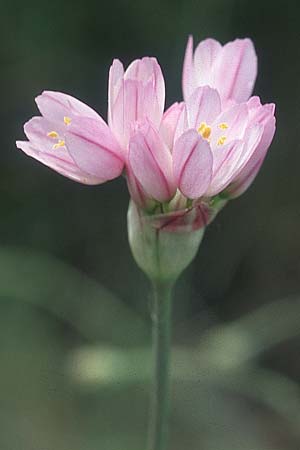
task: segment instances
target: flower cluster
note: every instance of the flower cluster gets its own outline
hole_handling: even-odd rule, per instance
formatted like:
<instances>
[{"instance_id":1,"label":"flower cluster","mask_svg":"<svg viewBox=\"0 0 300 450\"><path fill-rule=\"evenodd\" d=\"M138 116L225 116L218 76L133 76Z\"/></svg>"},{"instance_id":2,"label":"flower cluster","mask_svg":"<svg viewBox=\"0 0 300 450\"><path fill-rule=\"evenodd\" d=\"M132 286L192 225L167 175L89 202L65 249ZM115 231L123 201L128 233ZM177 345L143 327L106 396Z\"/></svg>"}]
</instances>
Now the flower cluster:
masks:
<instances>
[{"instance_id":1,"label":"flower cluster","mask_svg":"<svg viewBox=\"0 0 300 450\"><path fill-rule=\"evenodd\" d=\"M29 141L17 141L17 146L26 153L65 176L85 184L99 184L125 174L131 196L136 205L148 214L160 214L168 224L179 225L178 218L182 221L187 213L193 212L193 224L204 225L209 219L209 208L221 199L235 197L244 192L253 180L259 170L275 132L274 104L262 105L258 97L251 97L257 71L257 59L252 42L248 39L238 39L223 46L213 39L203 40L193 52L193 39L189 38L184 61L182 84L184 101L174 104L165 111L165 84L161 69L155 58L146 57L132 62L125 72L120 60L114 60L109 73L108 100L108 119L107 123L91 108L71 96L59 92L45 91L35 99L42 116L33 118L23 126Z\"/></svg>"}]
</instances>

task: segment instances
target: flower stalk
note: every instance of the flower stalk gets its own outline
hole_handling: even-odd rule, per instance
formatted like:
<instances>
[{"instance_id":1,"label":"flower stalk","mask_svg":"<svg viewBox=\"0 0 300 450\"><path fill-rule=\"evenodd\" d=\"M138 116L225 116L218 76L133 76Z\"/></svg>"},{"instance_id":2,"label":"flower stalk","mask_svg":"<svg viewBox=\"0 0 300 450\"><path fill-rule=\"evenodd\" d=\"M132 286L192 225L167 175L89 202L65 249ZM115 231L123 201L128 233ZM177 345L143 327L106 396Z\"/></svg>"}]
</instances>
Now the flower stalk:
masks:
<instances>
[{"instance_id":1,"label":"flower stalk","mask_svg":"<svg viewBox=\"0 0 300 450\"><path fill-rule=\"evenodd\" d=\"M170 360L171 338L172 292L172 287L173 283L166 281L155 281L152 283L153 287L152 329L153 354L154 362L154 376L150 415L148 445L148 450L166 450L168 438L168 427L170 404Z\"/></svg>"}]
</instances>

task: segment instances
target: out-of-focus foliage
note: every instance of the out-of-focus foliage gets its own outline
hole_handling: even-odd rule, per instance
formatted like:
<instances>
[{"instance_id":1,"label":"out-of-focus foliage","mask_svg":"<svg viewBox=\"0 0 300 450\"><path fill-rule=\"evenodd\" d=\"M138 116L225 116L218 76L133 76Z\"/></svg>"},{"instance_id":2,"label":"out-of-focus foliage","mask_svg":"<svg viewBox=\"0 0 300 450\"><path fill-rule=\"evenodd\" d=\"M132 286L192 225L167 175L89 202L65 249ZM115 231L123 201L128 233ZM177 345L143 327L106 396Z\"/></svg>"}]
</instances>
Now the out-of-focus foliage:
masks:
<instances>
[{"instance_id":1,"label":"out-of-focus foliage","mask_svg":"<svg viewBox=\"0 0 300 450\"><path fill-rule=\"evenodd\" d=\"M22 123L37 112L32 98L45 89L61 90L78 97L106 116L106 92L108 68L114 56L126 62L143 55L156 55L161 63L167 83L167 105L181 98L180 83L182 61L187 35L191 32L197 41L211 35L223 42L248 35L254 40L259 58L259 73L255 91L265 102L274 101L277 105L278 127L276 137L262 171L248 193L225 208L208 230L195 262L180 279L175 293L174 312L173 381L171 436L170 450L298 450L300 446L300 361L299 357L300 311L300 228L299 132L300 114L299 3L295 0L289 2L216 0L160 0L132 2L70 1L4 0L1 4L0 27L1 134L0 313L0 450L141 450L145 447L151 358L150 354L149 285L134 263L129 252L126 233L126 216L128 197L124 179L96 187L85 187L65 179L26 157L15 148L14 141L23 137Z\"/></svg>"},{"instance_id":2,"label":"out-of-focus foliage","mask_svg":"<svg viewBox=\"0 0 300 450\"><path fill-rule=\"evenodd\" d=\"M151 378L151 361L148 326L107 290L79 272L52 258L19 250L6 248L0 251L1 281L1 410L2 420L0 441L2 448L27 449L58 449L107 449L122 448L134 450L144 448L145 442L148 395ZM300 296L272 302L238 319L223 324L215 324L205 329L188 321L182 324L173 349L172 449L177 450L188 444L190 448L251 450L293 448L300 442L300 390L296 380L263 364L261 358L289 340L299 336Z\"/></svg>"}]
</instances>

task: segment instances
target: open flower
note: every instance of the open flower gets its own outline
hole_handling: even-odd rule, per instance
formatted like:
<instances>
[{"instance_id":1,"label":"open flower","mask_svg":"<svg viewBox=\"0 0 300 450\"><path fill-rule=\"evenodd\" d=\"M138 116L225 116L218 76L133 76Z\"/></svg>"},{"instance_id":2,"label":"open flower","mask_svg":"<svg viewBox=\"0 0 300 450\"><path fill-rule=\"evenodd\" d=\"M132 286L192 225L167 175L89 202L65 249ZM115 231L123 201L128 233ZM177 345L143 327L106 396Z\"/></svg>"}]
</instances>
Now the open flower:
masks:
<instances>
[{"instance_id":1,"label":"open flower","mask_svg":"<svg viewBox=\"0 0 300 450\"><path fill-rule=\"evenodd\" d=\"M78 100L68 95L57 92L46 91L36 98L36 102L43 117L35 117L25 124L24 131L29 141L17 141L17 146L29 155L65 176L85 184L98 184L119 176L123 170L124 162L120 146L113 134L102 118L93 110Z\"/></svg>"},{"instance_id":2,"label":"open flower","mask_svg":"<svg viewBox=\"0 0 300 450\"><path fill-rule=\"evenodd\" d=\"M165 92L164 81L160 68L155 58L143 58L132 63L125 72L120 61L115 60L110 70L109 83L108 126L101 116L85 104L70 96L59 92L45 91L36 98L36 103L43 117L35 117L25 124L24 130L29 141L17 141L17 146L26 153L65 176L85 184L99 184L117 177L122 173L125 164L130 132L136 121L149 117L155 124L159 124L163 113Z\"/></svg>"},{"instance_id":3,"label":"open flower","mask_svg":"<svg viewBox=\"0 0 300 450\"><path fill-rule=\"evenodd\" d=\"M224 109L218 91L206 86L196 89L184 104L175 105L165 114L160 130L156 130L151 124L145 123L137 129L129 143L129 163L135 176L148 195L160 202L167 202L172 200L177 188L186 199L198 200L202 198L211 198L223 192L234 183L242 189L242 185L248 184L258 166L261 162L272 139L275 131L274 105L261 105L258 98L252 98L247 102L236 104Z\"/></svg>"}]
</instances>

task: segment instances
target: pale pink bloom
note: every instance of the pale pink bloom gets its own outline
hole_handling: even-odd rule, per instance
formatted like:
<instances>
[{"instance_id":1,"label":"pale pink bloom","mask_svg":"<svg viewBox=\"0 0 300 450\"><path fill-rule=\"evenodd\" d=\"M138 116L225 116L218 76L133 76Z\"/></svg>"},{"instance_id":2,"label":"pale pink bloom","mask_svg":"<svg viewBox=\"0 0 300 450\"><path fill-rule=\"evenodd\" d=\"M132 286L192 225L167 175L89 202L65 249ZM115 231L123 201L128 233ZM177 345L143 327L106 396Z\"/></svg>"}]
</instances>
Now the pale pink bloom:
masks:
<instances>
[{"instance_id":1,"label":"pale pink bloom","mask_svg":"<svg viewBox=\"0 0 300 450\"><path fill-rule=\"evenodd\" d=\"M184 60L183 71L182 84L184 99L187 101L189 97L198 87L207 85L218 90L221 100L224 105L230 101L241 102L247 101L252 93L257 73L257 58L253 44L250 39L238 39L223 46L217 41L213 39L207 39L199 43L193 53L193 38L190 36L188 41Z\"/></svg>"},{"instance_id":2,"label":"pale pink bloom","mask_svg":"<svg viewBox=\"0 0 300 450\"><path fill-rule=\"evenodd\" d=\"M35 117L25 124L24 128L28 141L18 141L16 145L26 153L65 176L86 184L99 184L117 177L124 171L130 194L135 203L152 214L154 226L171 230L180 229L180 224L187 230L204 227L216 213L214 196L218 196L218 209L224 199L240 195L253 181L263 161L275 131L274 105L261 105L258 97L249 98L256 75L256 59L251 40L238 40L223 46L210 39L199 44L193 57L192 41L190 37L185 58L183 86L185 101L174 104L164 113L165 87L162 72L155 58L145 58L132 62L125 72L120 61L114 60L109 72L108 103L108 124L93 110L78 100L63 93L46 91L35 99L42 116Z\"/></svg>"},{"instance_id":3,"label":"pale pink bloom","mask_svg":"<svg viewBox=\"0 0 300 450\"><path fill-rule=\"evenodd\" d=\"M57 92L45 91L36 98L36 102L43 117L35 117L25 124L24 131L29 141L17 141L17 146L29 155L65 176L79 182L86 184L98 184L119 176L123 170L124 162L120 146L110 129L98 114L80 101L68 95Z\"/></svg>"},{"instance_id":4,"label":"pale pink bloom","mask_svg":"<svg viewBox=\"0 0 300 450\"><path fill-rule=\"evenodd\" d=\"M259 104L245 103L235 104L227 109L223 110L218 92L208 87L197 88L186 103L186 109L182 114L184 123L180 125L180 133L184 134L174 143L173 160L174 170L179 189L186 196L194 199L202 196L211 197L222 192L232 183L236 180L249 163L257 149L259 154L262 150L259 146L263 136L267 133L269 142L273 139L274 127L265 130L265 125L267 121L275 122L273 106L263 107ZM206 173L201 184L197 178L196 173L202 173ZM264 120L259 119L264 115ZM181 155L185 153L184 159Z\"/></svg>"},{"instance_id":5,"label":"pale pink bloom","mask_svg":"<svg viewBox=\"0 0 300 450\"><path fill-rule=\"evenodd\" d=\"M152 122L158 126L163 115L165 90L163 77L159 66L155 58L143 58L132 63L125 72L120 61L115 60L110 70L109 83L109 92L108 125L94 110L78 100L68 95L59 92L45 91L35 100L43 117L35 117L25 124L24 130L29 141L17 141L17 146L26 153L65 176L85 184L99 184L117 177L121 174L126 163L128 143L131 130L135 123L148 117Z\"/></svg>"},{"instance_id":6,"label":"pale pink bloom","mask_svg":"<svg viewBox=\"0 0 300 450\"><path fill-rule=\"evenodd\" d=\"M213 197L229 189L227 193L238 195L248 186L254 177L266 153L274 134L275 128L274 105L261 105L259 99L254 97L247 102L236 104L224 109L219 94L215 89L205 86L196 89L184 104L175 104L165 113L159 131L148 123L138 128L131 139L129 145L129 163L135 176L147 195L161 202L170 201L174 195L177 188L185 198L197 201Z\"/></svg>"}]
</instances>

